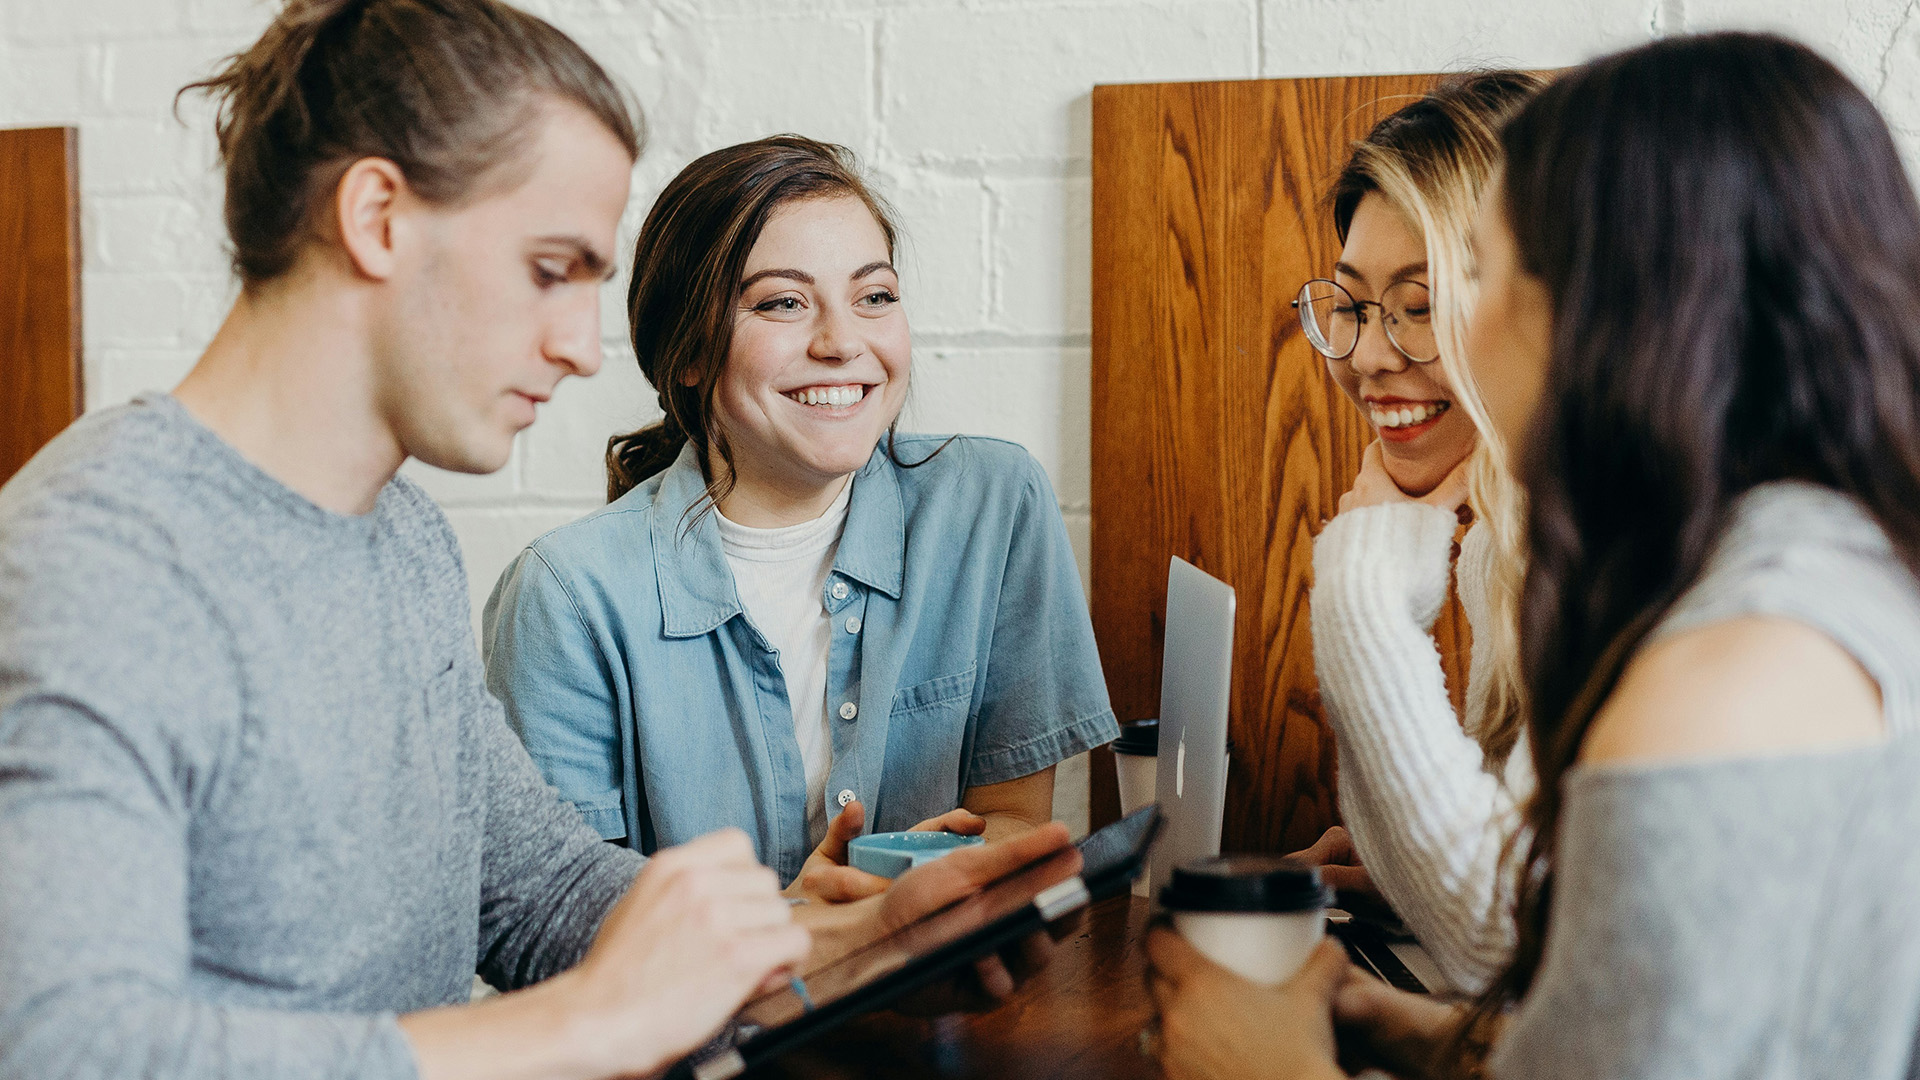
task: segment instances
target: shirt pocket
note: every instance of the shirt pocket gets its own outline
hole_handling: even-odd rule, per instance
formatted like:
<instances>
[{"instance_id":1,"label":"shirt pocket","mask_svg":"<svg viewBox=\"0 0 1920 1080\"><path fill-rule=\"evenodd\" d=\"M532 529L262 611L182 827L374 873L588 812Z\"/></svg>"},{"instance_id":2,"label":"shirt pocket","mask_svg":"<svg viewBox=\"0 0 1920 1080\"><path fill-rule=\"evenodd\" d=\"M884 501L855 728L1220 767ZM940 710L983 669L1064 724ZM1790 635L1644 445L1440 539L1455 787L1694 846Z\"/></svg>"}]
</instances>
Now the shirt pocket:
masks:
<instances>
[{"instance_id":1,"label":"shirt pocket","mask_svg":"<svg viewBox=\"0 0 1920 1080\"><path fill-rule=\"evenodd\" d=\"M954 807L961 793L957 786L966 771L963 759L969 740L969 715L977 665L969 665L966 669L899 689L893 696L888 727L885 785L890 793L907 801L895 808L896 797L884 801L897 812L907 815L900 829Z\"/></svg>"},{"instance_id":2,"label":"shirt pocket","mask_svg":"<svg viewBox=\"0 0 1920 1080\"><path fill-rule=\"evenodd\" d=\"M891 716L896 719L919 713L943 709L963 708L970 701L977 665L969 665L966 669L900 689L895 693L890 709Z\"/></svg>"}]
</instances>

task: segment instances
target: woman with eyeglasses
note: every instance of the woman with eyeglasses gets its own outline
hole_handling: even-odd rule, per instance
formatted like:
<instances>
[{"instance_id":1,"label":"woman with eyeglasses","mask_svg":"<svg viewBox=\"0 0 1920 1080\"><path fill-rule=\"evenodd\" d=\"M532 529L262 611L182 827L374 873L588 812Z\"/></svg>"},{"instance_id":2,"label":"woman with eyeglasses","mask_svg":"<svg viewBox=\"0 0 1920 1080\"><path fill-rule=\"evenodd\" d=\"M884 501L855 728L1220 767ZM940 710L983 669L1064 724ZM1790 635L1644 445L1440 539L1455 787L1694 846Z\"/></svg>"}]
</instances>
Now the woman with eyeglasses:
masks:
<instances>
[{"instance_id":1,"label":"woman with eyeglasses","mask_svg":"<svg viewBox=\"0 0 1920 1080\"><path fill-rule=\"evenodd\" d=\"M1172 932L1149 936L1166 1071L1171 1080L1342 1077L1341 1064L1382 1064L1401 1077L1912 1080L1920 1054L1920 668L1920 213L1894 137L1868 97L1829 61L1778 36L1719 34L1668 38L1561 74L1502 129L1503 171L1486 195L1474 232L1478 295L1465 356L1481 382L1492 427L1514 449L1528 505L1523 621L1527 718L1539 784L1526 810L1531 843L1516 871L1520 935L1512 963L1472 1010L1398 992L1356 972L1330 944L1281 988L1259 988L1208 962Z\"/></svg>"},{"instance_id":2,"label":"woman with eyeglasses","mask_svg":"<svg viewBox=\"0 0 1920 1080\"><path fill-rule=\"evenodd\" d=\"M1460 364L1460 334L1471 299L1465 279L1472 212L1497 160L1497 123L1540 85L1535 77L1519 72L1488 72L1453 78L1380 122L1355 148L1335 184L1331 208L1343 247L1332 277L1306 283L1295 305L1306 337L1324 357L1330 374L1369 418L1378 433L1354 486L1316 542L1312 612L1316 665L1325 712L1336 735L1340 758L1339 800L1343 821L1304 854L1343 890L1377 892L1415 933L1455 989L1475 992L1502 966L1513 944L1498 872L1517 803L1532 788L1526 753L1518 753L1511 633L1502 633L1520 561L1514 557L1517 506L1496 448L1475 437L1479 396ZM1454 555L1461 599L1474 636L1464 719L1453 708L1431 631L1447 590ZM1482 510L1476 524L1468 489ZM1456 546L1461 524L1474 523Z\"/></svg>"}]
</instances>

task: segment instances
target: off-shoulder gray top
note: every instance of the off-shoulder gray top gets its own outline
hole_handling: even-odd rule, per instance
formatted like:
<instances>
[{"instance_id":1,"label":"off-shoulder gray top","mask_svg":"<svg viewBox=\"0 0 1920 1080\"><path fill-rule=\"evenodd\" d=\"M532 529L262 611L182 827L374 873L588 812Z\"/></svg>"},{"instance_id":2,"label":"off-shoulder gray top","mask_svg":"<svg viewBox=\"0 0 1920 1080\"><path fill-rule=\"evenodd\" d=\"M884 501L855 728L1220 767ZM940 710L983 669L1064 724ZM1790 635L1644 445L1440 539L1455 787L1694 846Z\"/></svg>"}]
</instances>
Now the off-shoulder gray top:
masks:
<instances>
[{"instance_id":1,"label":"off-shoulder gray top","mask_svg":"<svg viewBox=\"0 0 1920 1080\"><path fill-rule=\"evenodd\" d=\"M1661 635L1744 614L1772 614L1802 620L1845 646L1880 685L1889 740L1869 749L1744 760L1575 769L1567 775L1551 926L1542 967L1489 1064L1500 1078L1920 1078L1920 728L1920 589L1871 517L1849 498L1813 485L1777 482L1748 493L1703 576L1661 625Z\"/></svg>"}]
</instances>

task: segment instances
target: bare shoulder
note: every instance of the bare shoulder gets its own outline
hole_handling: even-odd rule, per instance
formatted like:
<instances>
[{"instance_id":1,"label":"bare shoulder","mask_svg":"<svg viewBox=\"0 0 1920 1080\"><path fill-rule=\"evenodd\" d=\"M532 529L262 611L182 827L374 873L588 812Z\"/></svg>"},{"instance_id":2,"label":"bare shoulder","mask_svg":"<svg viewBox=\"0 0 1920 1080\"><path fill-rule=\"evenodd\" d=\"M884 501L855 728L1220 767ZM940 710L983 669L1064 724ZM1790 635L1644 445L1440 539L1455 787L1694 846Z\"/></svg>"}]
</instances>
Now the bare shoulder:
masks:
<instances>
[{"instance_id":1,"label":"bare shoulder","mask_svg":"<svg viewBox=\"0 0 1920 1080\"><path fill-rule=\"evenodd\" d=\"M1847 651L1822 632L1802 622L1774 616L1747 616L1711 624L1664 638L1639 651L1585 736L1580 756L1585 764L1670 761L1822 751L1868 744L1885 737L1879 689L1874 680Z\"/></svg>"}]
</instances>

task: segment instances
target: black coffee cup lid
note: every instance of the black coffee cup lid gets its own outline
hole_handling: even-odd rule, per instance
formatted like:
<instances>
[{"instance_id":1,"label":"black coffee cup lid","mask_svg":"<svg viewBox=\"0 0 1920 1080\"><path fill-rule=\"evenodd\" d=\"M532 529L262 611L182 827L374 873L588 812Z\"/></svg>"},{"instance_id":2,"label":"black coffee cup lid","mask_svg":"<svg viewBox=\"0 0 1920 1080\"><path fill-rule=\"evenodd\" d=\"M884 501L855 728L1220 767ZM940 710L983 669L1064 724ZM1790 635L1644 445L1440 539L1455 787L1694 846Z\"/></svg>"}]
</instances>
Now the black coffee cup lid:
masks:
<instances>
[{"instance_id":1,"label":"black coffee cup lid","mask_svg":"<svg viewBox=\"0 0 1920 1080\"><path fill-rule=\"evenodd\" d=\"M1159 721L1156 717L1123 722L1120 726L1121 735L1112 743L1112 749L1118 753L1151 756L1156 756L1159 738Z\"/></svg>"},{"instance_id":2,"label":"black coffee cup lid","mask_svg":"<svg viewBox=\"0 0 1920 1080\"><path fill-rule=\"evenodd\" d=\"M1201 912L1280 913L1317 910L1333 903L1333 890L1323 883L1319 868L1295 859L1268 855L1232 855L1191 861L1177 866L1159 896L1160 903L1169 910Z\"/></svg>"}]
</instances>

